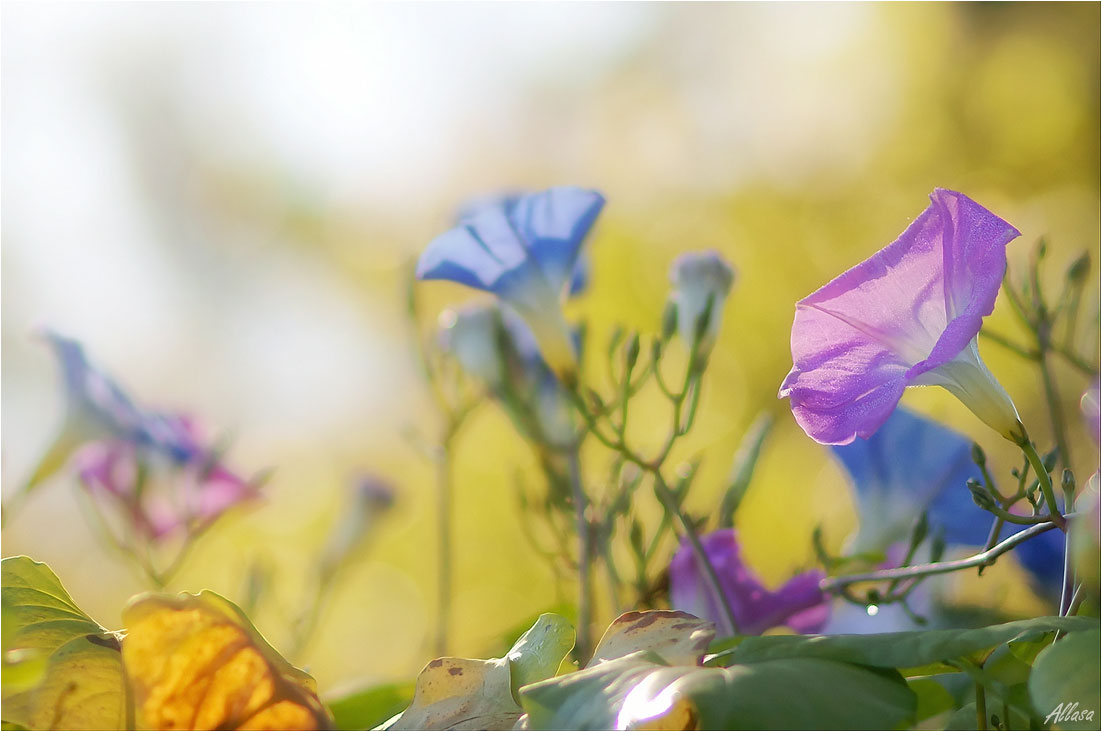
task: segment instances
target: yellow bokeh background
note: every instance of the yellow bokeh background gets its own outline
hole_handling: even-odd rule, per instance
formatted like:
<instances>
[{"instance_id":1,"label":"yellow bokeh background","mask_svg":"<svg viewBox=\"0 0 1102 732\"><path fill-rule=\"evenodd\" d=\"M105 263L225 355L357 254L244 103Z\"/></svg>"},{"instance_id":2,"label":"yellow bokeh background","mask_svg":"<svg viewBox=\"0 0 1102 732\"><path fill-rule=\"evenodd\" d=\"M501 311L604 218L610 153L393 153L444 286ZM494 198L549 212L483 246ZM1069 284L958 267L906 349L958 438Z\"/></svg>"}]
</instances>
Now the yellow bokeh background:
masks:
<instances>
[{"instance_id":1,"label":"yellow bokeh background","mask_svg":"<svg viewBox=\"0 0 1102 732\"><path fill-rule=\"evenodd\" d=\"M262 506L228 515L203 539L169 589L211 589L242 602L253 563L270 569L270 591L253 619L278 649L310 592L310 566L358 473L375 472L394 483L398 500L362 555L333 588L314 642L301 659L326 694L346 684L409 678L431 657L436 561L433 471L409 435L432 439L440 428L418 371L404 312L408 266L464 199L489 192L570 183L601 189L609 201L589 244L593 259L591 287L568 311L586 320L597 353L615 324L657 331L672 261L681 251L716 248L738 269L695 430L675 452L672 464L704 458L689 506L701 515L713 511L743 432L763 410L777 419L737 522L748 562L772 585L813 564L810 531L822 523L829 547L840 548L855 522L849 488L828 452L801 433L775 392L791 364L788 342L794 302L892 240L924 207L935 186L961 190L1015 225L1024 235L1008 248L1011 276L1021 278L1036 240L1048 238L1045 281L1055 294L1071 261L1086 249L1095 257L1084 308L1098 311L1099 189L1099 9L1096 4L906 3L212 5L5 5L3 12L3 491L16 491L63 416L57 368L31 329L46 323L74 336L144 403L192 411L234 438L231 460L241 470L275 469ZM501 652L504 638L526 620L573 598L529 545L518 518L514 474L539 481L536 459L495 404L484 404L457 439L452 653L476 657ZM75 482L62 476L45 485L3 531L3 554L27 554L52 566L79 605L106 626L117 627L126 598L146 588L119 558L100 547L81 513ZM1042 446L1051 434L1036 370L991 342L981 350ZM909 391L903 402L980 440L1004 480L1015 453L941 389ZM961 579L961 597L1023 614L1044 608L1002 564L982 584ZM1085 479L1099 461L1077 413L1086 378L1058 365L1059 388L1071 421L1076 474ZM475 297L456 285L421 284L426 334L440 311ZM659 443L669 422L658 401L640 406L632 434L642 445ZM1002 297L988 326L1022 340L1022 332ZM599 483L609 456L596 449L585 455L587 479ZM1084 350L1097 349L1098 316L1083 319Z\"/></svg>"}]
</instances>

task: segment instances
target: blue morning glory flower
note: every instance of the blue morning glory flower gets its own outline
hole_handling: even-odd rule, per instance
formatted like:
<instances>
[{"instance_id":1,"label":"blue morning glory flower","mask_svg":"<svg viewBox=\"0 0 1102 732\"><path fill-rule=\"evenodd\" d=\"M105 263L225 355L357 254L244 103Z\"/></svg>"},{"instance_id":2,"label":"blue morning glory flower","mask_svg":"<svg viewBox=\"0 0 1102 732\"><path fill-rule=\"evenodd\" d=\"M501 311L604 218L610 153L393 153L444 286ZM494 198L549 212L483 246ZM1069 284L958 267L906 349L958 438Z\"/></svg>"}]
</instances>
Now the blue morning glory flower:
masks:
<instances>
[{"instance_id":1,"label":"blue morning glory flower","mask_svg":"<svg viewBox=\"0 0 1102 732\"><path fill-rule=\"evenodd\" d=\"M992 517L974 504L966 484L969 479L982 480L982 474L971 458L971 441L960 434L899 407L877 432L867 439L859 438L847 445L831 446L832 450L852 479L856 491L860 528L854 548L858 552L879 550L907 535L918 514L927 510L932 533L942 531L947 544L981 545L986 541Z\"/></svg>"},{"instance_id":2,"label":"blue morning glory flower","mask_svg":"<svg viewBox=\"0 0 1102 732\"><path fill-rule=\"evenodd\" d=\"M987 540L993 517L975 505L966 484L969 479L982 480L982 474L971 458L971 441L958 433L899 407L871 437L831 448L851 477L855 488L860 526L853 549L857 552L880 551L907 537L918 515L927 512L931 533L941 533L948 545L982 547ZM1039 587L1061 582L1063 537L1061 532L1052 531L1026 542L1014 551ZM1002 539L1021 528L1008 525L1003 530Z\"/></svg>"},{"instance_id":3,"label":"blue morning glory flower","mask_svg":"<svg viewBox=\"0 0 1102 732\"><path fill-rule=\"evenodd\" d=\"M455 220L458 225L484 211L497 208L504 210L507 216L511 216L514 209L525 194L520 191L500 194L477 197L469 200L460 207ZM588 288L591 266L590 259L583 250L578 255L571 274L570 282L567 294L571 297L579 295Z\"/></svg>"},{"instance_id":4,"label":"blue morning glory flower","mask_svg":"<svg viewBox=\"0 0 1102 732\"><path fill-rule=\"evenodd\" d=\"M422 254L417 267L417 277L423 280L438 279L447 280L492 293L521 316L532 332L548 365L558 374L571 373L575 367L575 357L568 329L560 307L560 299L571 282L583 242L604 204L604 197L596 191L569 186L554 188L538 193L503 198L495 204L478 207L462 218L458 226L434 239Z\"/></svg>"}]
</instances>

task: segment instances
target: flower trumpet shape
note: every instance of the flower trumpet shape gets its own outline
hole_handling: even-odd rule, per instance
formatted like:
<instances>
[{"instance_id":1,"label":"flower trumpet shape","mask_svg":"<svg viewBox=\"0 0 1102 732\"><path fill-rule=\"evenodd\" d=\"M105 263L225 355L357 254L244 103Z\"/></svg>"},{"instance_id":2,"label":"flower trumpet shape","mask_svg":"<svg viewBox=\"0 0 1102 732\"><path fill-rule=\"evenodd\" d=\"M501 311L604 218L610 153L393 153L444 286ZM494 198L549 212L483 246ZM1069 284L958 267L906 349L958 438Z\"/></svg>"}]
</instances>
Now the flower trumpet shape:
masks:
<instances>
[{"instance_id":1,"label":"flower trumpet shape","mask_svg":"<svg viewBox=\"0 0 1102 732\"><path fill-rule=\"evenodd\" d=\"M575 372L576 359L568 327L561 311L560 300L570 284L583 242L604 204L604 197L597 192L576 187L556 187L543 192L502 199L495 204L478 208L460 221L458 226L431 241L418 262L417 277L423 280L438 279L447 280L492 293L516 312L529 326L548 365L561 377Z\"/></svg>"},{"instance_id":2,"label":"flower trumpet shape","mask_svg":"<svg viewBox=\"0 0 1102 732\"><path fill-rule=\"evenodd\" d=\"M736 530L722 529L701 537L705 552L716 571L738 627L738 633L744 635L758 635L773 627L786 626L800 633L815 633L821 629L829 617L829 601L819 587L823 574L817 570L798 574L777 590L769 590L742 560ZM732 634L721 605L711 589L688 544L679 549L670 563L670 604L673 609L682 610L716 623L721 636Z\"/></svg>"},{"instance_id":3,"label":"flower trumpet shape","mask_svg":"<svg viewBox=\"0 0 1102 732\"><path fill-rule=\"evenodd\" d=\"M830 448L852 480L860 523L856 539L850 549L855 553L883 551L891 544L906 536L918 517L926 511L931 535L941 533L948 544L982 546L987 539L993 516L974 504L967 483L969 479L982 480L982 472L972 460L972 442L962 435L905 409L896 410L873 436Z\"/></svg>"},{"instance_id":4,"label":"flower trumpet shape","mask_svg":"<svg viewBox=\"0 0 1102 732\"><path fill-rule=\"evenodd\" d=\"M1016 229L963 194L938 188L931 195L931 204L893 243L798 302L790 341L794 365L782 385L778 396L790 398L794 417L809 436L822 444L846 444L858 437L870 437L892 413L908 385L940 385L952 392L984 422L1008 439L1020 443L1027 438L1011 399L979 358L977 339L983 317L992 312L1006 267L1005 245L1020 234Z\"/></svg>"},{"instance_id":5,"label":"flower trumpet shape","mask_svg":"<svg viewBox=\"0 0 1102 732\"><path fill-rule=\"evenodd\" d=\"M154 452L182 465L203 458L205 451L187 420L180 416L148 410L138 405L114 379L90 363L80 342L45 328L40 335L51 348L61 368L66 396L66 415L61 428L45 455L41 458L23 490L30 490L55 473L79 447L94 440L119 440Z\"/></svg>"},{"instance_id":6,"label":"flower trumpet shape","mask_svg":"<svg viewBox=\"0 0 1102 732\"><path fill-rule=\"evenodd\" d=\"M905 409L897 409L873 436L830 448L850 477L854 487L859 524L857 536L849 548L851 553L882 552L888 556L905 554L905 544L897 543L909 534L918 517L926 512L929 535L941 535L949 549L966 547L969 553L979 550L987 542L994 516L975 505L967 484L970 479L981 480L984 474L972 459L972 442L962 435ZM1046 590L1062 582L1063 533L1051 530L1015 548L1015 556L1028 573L1034 588ZM1007 524L999 537L1005 538L1022 528Z\"/></svg>"}]
</instances>

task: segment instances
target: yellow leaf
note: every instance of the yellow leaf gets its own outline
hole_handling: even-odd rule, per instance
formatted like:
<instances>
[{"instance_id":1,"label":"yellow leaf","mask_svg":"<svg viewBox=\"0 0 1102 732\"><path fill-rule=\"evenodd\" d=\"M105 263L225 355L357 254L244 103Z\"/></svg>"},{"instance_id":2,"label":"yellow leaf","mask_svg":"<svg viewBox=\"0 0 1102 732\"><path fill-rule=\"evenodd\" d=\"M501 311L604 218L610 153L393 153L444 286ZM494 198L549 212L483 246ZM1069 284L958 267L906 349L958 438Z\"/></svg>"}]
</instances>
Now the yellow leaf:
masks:
<instances>
[{"instance_id":1,"label":"yellow leaf","mask_svg":"<svg viewBox=\"0 0 1102 732\"><path fill-rule=\"evenodd\" d=\"M478 660L457 658L439 658L430 662L418 676L415 694L410 706L390 728L394 730L494 730L511 729L523 712L513 699L510 687L510 667L505 659Z\"/></svg>"},{"instance_id":2,"label":"yellow leaf","mask_svg":"<svg viewBox=\"0 0 1102 732\"><path fill-rule=\"evenodd\" d=\"M238 607L208 590L198 595L182 594L175 598L151 595L139 596L122 615L128 630L122 648L123 664L132 689L138 727L144 729L198 730L221 729L328 729L333 721L317 697L313 678L291 665L268 644Z\"/></svg>"},{"instance_id":3,"label":"yellow leaf","mask_svg":"<svg viewBox=\"0 0 1102 732\"><path fill-rule=\"evenodd\" d=\"M680 611L650 610L624 613L609 626L595 650L590 665L630 655L638 651L651 651L657 654L670 665L697 665L715 634L715 629L712 623Z\"/></svg>"},{"instance_id":4,"label":"yellow leaf","mask_svg":"<svg viewBox=\"0 0 1102 732\"><path fill-rule=\"evenodd\" d=\"M408 709L381 727L388 730L512 730L523 714L515 695L515 690L522 685L551 677L574 644L574 630L566 619L553 614L543 614L529 630L521 636L505 657L486 660L455 658L439 658L430 662L418 676L413 699Z\"/></svg>"}]
</instances>

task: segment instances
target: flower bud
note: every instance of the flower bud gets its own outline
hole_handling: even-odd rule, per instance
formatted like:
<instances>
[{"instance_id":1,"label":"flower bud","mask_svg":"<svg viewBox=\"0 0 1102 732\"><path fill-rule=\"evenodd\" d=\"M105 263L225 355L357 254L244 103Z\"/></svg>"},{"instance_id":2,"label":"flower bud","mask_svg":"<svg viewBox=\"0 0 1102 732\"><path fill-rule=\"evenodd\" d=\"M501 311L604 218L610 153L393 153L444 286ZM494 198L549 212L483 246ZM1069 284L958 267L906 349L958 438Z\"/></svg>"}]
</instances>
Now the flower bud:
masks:
<instances>
[{"instance_id":1,"label":"flower bud","mask_svg":"<svg viewBox=\"0 0 1102 732\"><path fill-rule=\"evenodd\" d=\"M977 443L973 443L971 449L972 460L978 467L983 468L986 464L986 456L981 446Z\"/></svg>"},{"instance_id":2,"label":"flower bud","mask_svg":"<svg viewBox=\"0 0 1102 732\"><path fill-rule=\"evenodd\" d=\"M678 331L682 339L688 344L693 344L705 354L711 350L718 332L721 319L720 315L734 279L734 269L716 252L685 253L674 262L671 272L671 279L674 289L671 300L675 305Z\"/></svg>"}]
</instances>

